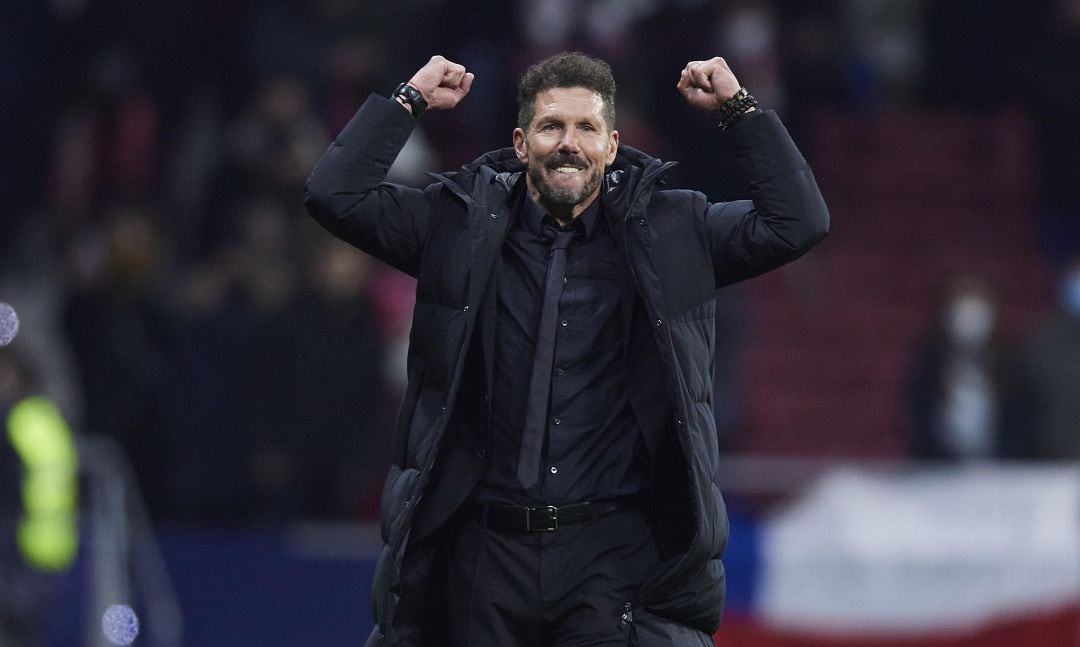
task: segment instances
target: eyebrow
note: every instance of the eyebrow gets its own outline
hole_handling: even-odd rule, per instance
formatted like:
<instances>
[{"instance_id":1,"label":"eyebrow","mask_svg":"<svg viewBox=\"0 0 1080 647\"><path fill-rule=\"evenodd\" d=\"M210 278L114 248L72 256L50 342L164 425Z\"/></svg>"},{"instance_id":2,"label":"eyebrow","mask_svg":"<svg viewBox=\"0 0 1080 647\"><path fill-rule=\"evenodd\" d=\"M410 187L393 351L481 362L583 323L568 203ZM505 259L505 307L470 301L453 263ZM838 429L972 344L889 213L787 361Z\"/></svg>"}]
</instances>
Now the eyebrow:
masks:
<instances>
[{"instance_id":1,"label":"eyebrow","mask_svg":"<svg viewBox=\"0 0 1080 647\"><path fill-rule=\"evenodd\" d=\"M537 126L552 122L565 123L571 120L560 113L555 113L538 117L535 119ZM585 124L594 125L601 125L605 122L602 117L589 116L572 121L577 125Z\"/></svg>"}]
</instances>

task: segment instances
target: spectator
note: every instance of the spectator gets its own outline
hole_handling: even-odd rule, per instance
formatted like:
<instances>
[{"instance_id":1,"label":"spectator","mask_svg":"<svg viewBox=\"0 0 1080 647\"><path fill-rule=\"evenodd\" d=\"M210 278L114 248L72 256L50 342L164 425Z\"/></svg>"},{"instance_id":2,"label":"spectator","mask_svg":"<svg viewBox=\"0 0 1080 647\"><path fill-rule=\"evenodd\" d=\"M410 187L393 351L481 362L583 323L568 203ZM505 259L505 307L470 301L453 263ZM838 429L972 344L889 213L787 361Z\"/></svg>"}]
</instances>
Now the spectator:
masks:
<instances>
[{"instance_id":1,"label":"spectator","mask_svg":"<svg viewBox=\"0 0 1080 647\"><path fill-rule=\"evenodd\" d=\"M149 200L157 188L162 157L161 145L163 137L159 104L141 78L145 73L140 62L128 49L117 47L95 52L79 85L81 90L69 99L69 106L59 120L51 171L50 198L59 224L73 227L95 221L97 216L109 214L103 207L118 201L135 202Z\"/></svg>"},{"instance_id":2,"label":"spectator","mask_svg":"<svg viewBox=\"0 0 1080 647\"><path fill-rule=\"evenodd\" d=\"M163 400L162 453L169 458L162 468L163 495L159 505L150 510L158 518L193 523L225 523L237 521L243 512L244 485L243 478L246 439L241 437L240 411L241 365L240 352L249 336L248 323L235 300L231 270L223 253L190 269L181 280L171 303L170 318L173 328L168 347L170 378Z\"/></svg>"},{"instance_id":3,"label":"spectator","mask_svg":"<svg viewBox=\"0 0 1080 647\"><path fill-rule=\"evenodd\" d=\"M965 460L1004 457L1015 454L1008 394L1008 373L1006 356L997 335L998 309L988 286L978 278L964 277L956 280L950 285L935 329L924 342L911 378L912 432L909 443L912 456L925 459Z\"/></svg>"},{"instance_id":4,"label":"spectator","mask_svg":"<svg viewBox=\"0 0 1080 647\"><path fill-rule=\"evenodd\" d=\"M292 230L288 226L287 206L270 196L253 196L227 219L234 231L228 235L229 242L183 277L169 312L176 324L169 345L170 382L166 400L165 437L169 457L167 515L183 521L231 523L254 518L266 521L267 509L257 504L260 486L252 471L259 442L291 431L287 416L292 402L282 396L289 375L285 347L289 337L288 314L296 294L297 280ZM297 511L293 505L285 516L292 516ZM278 505L274 516L285 514Z\"/></svg>"},{"instance_id":5,"label":"spectator","mask_svg":"<svg viewBox=\"0 0 1080 647\"><path fill-rule=\"evenodd\" d=\"M340 241L322 239L311 255L312 265L301 297L289 316L290 335L288 365L291 424L283 443L295 468L297 485L302 496L300 503L304 516L326 519L376 518L378 510L374 501L389 455L389 439L381 415L383 345L377 333L371 304L367 295L371 262Z\"/></svg>"},{"instance_id":6,"label":"spectator","mask_svg":"<svg viewBox=\"0 0 1080 647\"><path fill-rule=\"evenodd\" d=\"M195 235L197 251L201 257L213 253L236 233L233 219L236 213L247 209L246 204L259 196L268 196L285 204L297 204L310 167L324 148L327 136L324 128L312 112L310 101L310 89L304 81L295 77L276 77L262 83L242 112L225 127L221 144L222 161L214 175L200 229Z\"/></svg>"},{"instance_id":7,"label":"spectator","mask_svg":"<svg viewBox=\"0 0 1080 647\"><path fill-rule=\"evenodd\" d=\"M91 227L75 238L69 252L68 283L71 289L63 314L64 328L73 352L85 405L82 423L87 433L107 435L117 441L128 453L134 465L137 479L153 507L161 490L161 463L166 458L161 452L160 436L162 428L161 402L169 373L165 353L168 321L159 295L169 257L168 241L157 225L153 207L119 204L105 210L102 229Z\"/></svg>"},{"instance_id":8,"label":"spectator","mask_svg":"<svg viewBox=\"0 0 1080 647\"><path fill-rule=\"evenodd\" d=\"M1080 460L1080 256L1075 256L1062 276L1060 287L1060 309L1049 317L1026 343L1024 350L1022 375L1024 380L1021 392L1025 398L1025 412L1030 425L1030 451L1034 458L1050 460Z\"/></svg>"},{"instance_id":9,"label":"spectator","mask_svg":"<svg viewBox=\"0 0 1080 647\"><path fill-rule=\"evenodd\" d=\"M57 581L55 575L68 569L76 557L78 544L77 507L77 459L73 439L67 424L51 402L35 395L37 389L31 369L11 347L0 347L0 583L0 644L13 647L44 646L50 610L54 605Z\"/></svg>"}]
</instances>

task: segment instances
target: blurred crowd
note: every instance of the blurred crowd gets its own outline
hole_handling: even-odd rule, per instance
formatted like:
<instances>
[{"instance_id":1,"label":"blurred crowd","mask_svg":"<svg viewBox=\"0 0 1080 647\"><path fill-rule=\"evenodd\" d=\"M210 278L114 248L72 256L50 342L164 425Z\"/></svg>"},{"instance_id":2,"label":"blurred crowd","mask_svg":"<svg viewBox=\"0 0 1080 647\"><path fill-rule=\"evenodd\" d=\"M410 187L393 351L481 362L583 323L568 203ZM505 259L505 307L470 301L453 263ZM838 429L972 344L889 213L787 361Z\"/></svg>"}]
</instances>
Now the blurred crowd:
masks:
<instances>
[{"instance_id":1,"label":"blurred crowd","mask_svg":"<svg viewBox=\"0 0 1080 647\"><path fill-rule=\"evenodd\" d=\"M462 63L477 74L471 95L456 111L426 116L392 172L395 181L422 185L425 172L451 168L510 141L517 76L533 61L560 50L578 49L611 61L619 84L618 126L625 142L681 164L678 181L722 200L744 196L723 151L700 145L700 132L712 124L688 111L672 88L685 61L721 54L763 104L777 108L798 140L817 110L871 111L904 105L1023 108L1037 125L1041 185L1036 213L1046 256L1063 265L1080 241L1080 64L1080 2L835 0L818 3L681 0L362 1L358 0L12 0L0 7L0 287L0 299L20 304L24 328L3 361L32 367L79 432L111 436L125 448L156 520L219 523L374 517L401 376L412 298L411 281L346 247L312 225L303 212L303 184L330 139L371 91L386 95L436 52ZM913 388L913 453L926 456L1080 456L1079 372L1064 359L1080 357L1080 270L1073 269L1063 291L1061 314L1028 344L1025 398L1011 400L993 327L993 293L973 278L950 290L940 333L929 343ZM1044 445L1016 447L1008 422L1030 418L1034 410L1064 431L1047 432ZM732 314L720 339L738 339L738 304L728 304ZM725 374L724 344L717 362L722 384L737 393L737 375Z\"/></svg>"},{"instance_id":2,"label":"blurred crowd","mask_svg":"<svg viewBox=\"0 0 1080 647\"><path fill-rule=\"evenodd\" d=\"M928 333L916 357L909 384L911 424L910 451L915 458L950 461L1007 459L1016 460L1080 460L1080 331L1080 255L1062 273L1056 309L1023 340L1009 340L1000 333L1001 307L990 284L973 276L958 277L945 287L936 327Z\"/></svg>"}]
</instances>

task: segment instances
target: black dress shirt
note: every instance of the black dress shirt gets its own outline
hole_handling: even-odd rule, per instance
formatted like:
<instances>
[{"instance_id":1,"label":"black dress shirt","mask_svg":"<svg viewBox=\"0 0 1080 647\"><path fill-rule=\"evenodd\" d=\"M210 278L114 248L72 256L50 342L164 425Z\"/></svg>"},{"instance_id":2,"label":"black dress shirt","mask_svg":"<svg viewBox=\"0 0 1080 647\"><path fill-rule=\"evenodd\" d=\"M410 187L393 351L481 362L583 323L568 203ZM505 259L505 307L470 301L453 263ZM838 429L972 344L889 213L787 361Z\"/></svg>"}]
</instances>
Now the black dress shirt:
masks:
<instances>
[{"instance_id":1,"label":"black dress shirt","mask_svg":"<svg viewBox=\"0 0 1080 647\"><path fill-rule=\"evenodd\" d=\"M647 485L640 447L640 433L625 392L627 370L623 300L628 271L597 200L569 225L578 231L567 249L566 276L559 307L546 438L540 484L526 491L515 478L551 243L542 230L545 219L555 226L553 218L519 189L511 225L497 263L497 304L489 454L477 496L479 502L556 505L640 495Z\"/></svg>"}]
</instances>

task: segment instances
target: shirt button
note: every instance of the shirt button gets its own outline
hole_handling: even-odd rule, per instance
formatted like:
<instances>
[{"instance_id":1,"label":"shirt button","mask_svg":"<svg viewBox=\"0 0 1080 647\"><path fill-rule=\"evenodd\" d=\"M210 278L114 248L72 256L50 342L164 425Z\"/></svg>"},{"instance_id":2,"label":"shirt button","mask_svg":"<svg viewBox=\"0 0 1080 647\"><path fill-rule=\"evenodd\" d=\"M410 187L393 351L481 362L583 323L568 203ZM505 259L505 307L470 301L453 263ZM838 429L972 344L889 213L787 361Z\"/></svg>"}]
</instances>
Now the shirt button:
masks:
<instances>
[{"instance_id":1,"label":"shirt button","mask_svg":"<svg viewBox=\"0 0 1080 647\"><path fill-rule=\"evenodd\" d=\"M486 456L486 452L485 449L481 448L477 451L477 456L482 459Z\"/></svg>"},{"instance_id":2,"label":"shirt button","mask_svg":"<svg viewBox=\"0 0 1080 647\"><path fill-rule=\"evenodd\" d=\"M561 419L557 417L555 417L552 422L556 425L560 425L561 423Z\"/></svg>"},{"instance_id":3,"label":"shirt button","mask_svg":"<svg viewBox=\"0 0 1080 647\"><path fill-rule=\"evenodd\" d=\"M467 304L463 309L464 312L468 312L470 307Z\"/></svg>"},{"instance_id":4,"label":"shirt button","mask_svg":"<svg viewBox=\"0 0 1080 647\"><path fill-rule=\"evenodd\" d=\"M662 326L662 320L660 319L659 318L656 322L656 326L658 327Z\"/></svg>"},{"instance_id":5,"label":"shirt button","mask_svg":"<svg viewBox=\"0 0 1080 647\"><path fill-rule=\"evenodd\" d=\"M561 322L561 326L565 327L568 326L568 321L566 320L562 320Z\"/></svg>"},{"instance_id":6,"label":"shirt button","mask_svg":"<svg viewBox=\"0 0 1080 647\"><path fill-rule=\"evenodd\" d=\"M494 213L491 213L490 216L494 219L498 218L498 214Z\"/></svg>"},{"instance_id":7,"label":"shirt button","mask_svg":"<svg viewBox=\"0 0 1080 647\"><path fill-rule=\"evenodd\" d=\"M553 474L557 474L558 472L558 468L555 466L551 466L550 471Z\"/></svg>"},{"instance_id":8,"label":"shirt button","mask_svg":"<svg viewBox=\"0 0 1080 647\"><path fill-rule=\"evenodd\" d=\"M565 370L560 367L556 369L556 373L558 376L562 376L565 374Z\"/></svg>"},{"instance_id":9,"label":"shirt button","mask_svg":"<svg viewBox=\"0 0 1080 647\"><path fill-rule=\"evenodd\" d=\"M567 278L564 276L562 280L563 285L564 284L567 283Z\"/></svg>"}]
</instances>

